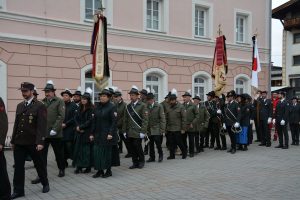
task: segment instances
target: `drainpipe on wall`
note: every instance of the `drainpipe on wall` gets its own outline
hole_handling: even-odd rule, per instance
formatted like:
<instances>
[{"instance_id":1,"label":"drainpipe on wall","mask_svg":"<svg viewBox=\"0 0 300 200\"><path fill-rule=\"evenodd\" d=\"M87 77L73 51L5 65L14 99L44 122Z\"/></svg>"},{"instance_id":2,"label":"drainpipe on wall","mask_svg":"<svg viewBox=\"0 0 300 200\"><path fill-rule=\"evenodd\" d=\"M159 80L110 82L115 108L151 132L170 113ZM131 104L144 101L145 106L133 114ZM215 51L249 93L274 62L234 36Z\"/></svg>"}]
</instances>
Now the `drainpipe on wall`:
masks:
<instances>
[{"instance_id":1,"label":"drainpipe on wall","mask_svg":"<svg viewBox=\"0 0 300 200\"><path fill-rule=\"evenodd\" d=\"M269 86L268 90L270 95L271 95L271 69L272 65L271 54L272 42L271 44L272 40L271 38L272 34L271 35L272 31L272 0L269 0L269 77L268 88Z\"/></svg>"}]
</instances>

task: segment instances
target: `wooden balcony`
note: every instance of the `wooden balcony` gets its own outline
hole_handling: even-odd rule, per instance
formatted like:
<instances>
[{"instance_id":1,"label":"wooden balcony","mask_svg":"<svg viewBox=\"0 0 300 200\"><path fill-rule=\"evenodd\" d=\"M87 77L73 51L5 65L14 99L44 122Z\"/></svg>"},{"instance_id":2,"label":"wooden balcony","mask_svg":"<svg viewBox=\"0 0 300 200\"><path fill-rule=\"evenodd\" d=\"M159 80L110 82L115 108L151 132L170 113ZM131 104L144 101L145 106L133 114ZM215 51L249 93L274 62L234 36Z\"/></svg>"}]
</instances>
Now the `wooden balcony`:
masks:
<instances>
[{"instance_id":1,"label":"wooden balcony","mask_svg":"<svg viewBox=\"0 0 300 200\"><path fill-rule=\"evenodd\" d=\"M290 19L285 19L284 22L284 29L287 30L296 29L300 29L300 18L294 18Z\"/></svg>"}]
</instances>

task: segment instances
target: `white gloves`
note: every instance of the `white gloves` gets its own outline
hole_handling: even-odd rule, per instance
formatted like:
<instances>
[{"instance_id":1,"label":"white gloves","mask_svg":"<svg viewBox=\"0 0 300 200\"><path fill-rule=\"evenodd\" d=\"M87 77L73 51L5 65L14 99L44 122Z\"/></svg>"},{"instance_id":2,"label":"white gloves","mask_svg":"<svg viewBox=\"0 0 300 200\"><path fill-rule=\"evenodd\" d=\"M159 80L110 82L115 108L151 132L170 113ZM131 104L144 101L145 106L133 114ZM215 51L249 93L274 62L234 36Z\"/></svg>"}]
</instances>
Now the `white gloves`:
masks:
<instances>
[{"instance_id":1,"label":"white gloves","mask_svg":"<svg viewBox=\"0 0 300 200\"><path fill-rule=\"evenodd\" d=\"M123 133L125 140L127 137L127 133Z\"/></svg>"},{"instance_id":2,"label":"white gloves","mask_svg":"<svg viewBox=\"0 0 300 200\"><path fill-rule=\"evenodd\" d=\"M269 117L268 120L268 124L272 123L272 118Z\"/></svg>"},{"instance_id":3,"label":"white gloves","mask_svg":"<svg viewBox=\"0 0 300 200\"><path fill-rule=\"evenodd\" d=\"M250 123L251 125L254 124L254 120L250 120Z\"/></svg>"},{"instance_id":4,"label":"white gloves","mask_svg":"<svg viewBox=\"0 0 300 200\"><path fill-rule=\"evenodd\" d=\"M276 122L276 121L274 118L272 122L273 124L274 126Z\"/></svg>"},{"instance_id":5,"label":"white gloves","mask_svg":"<svg viewBox=\"0 0 300 200\"><path fill-rule=\"evenodd\" d=\"M285 124L285 120L281 120L280 125L284 126Z\"/></svg>"},{"instance_id":6,"label":"white gloves","mask_svg":"<svg viewBox=\"0 0 300 200\"><path fill-rule=\"evenodd\" d=\"M50 132L50 136L54 136L58 133L56 131L52 130Z\"/></svg>"},{"instance_id":7,"label":"white gloves","mask_svg":"<svg viewBox=\"0 0 300 200\"><path fill-rule=\"evenodd\" d=\"M222 113L220 109L218 109L217 112L217 114L221 114Z\"/></svg>"},{"instance_id":8,"label":"white gloves","mask_svg":"<svg viewBox=\"0 0 300 200\"><path fill-rule=\"evenodd\" d=\"M227 124L223 123L223 129L226 129L226 125Z\"/></svg>"},{"instance_id":9,"label":"white gloves","mask_svg":"<svg viewBox=\"0 0 300 200\"><path fill-rule=\"evenodd\" d=\"M237 121L234 125L235 129L236 128L240 127L240 125Z\"/></svg>"},{"instance_id":10,"label":"white gloves","mask_svg":"<svg viewBox=\"0 0 300 200\"><path fill-rule=\"evenodd\" d=\"M141 133L140 134L140 138L143 139L145 138L145 134Z\"/></svg>"}]
</instances>

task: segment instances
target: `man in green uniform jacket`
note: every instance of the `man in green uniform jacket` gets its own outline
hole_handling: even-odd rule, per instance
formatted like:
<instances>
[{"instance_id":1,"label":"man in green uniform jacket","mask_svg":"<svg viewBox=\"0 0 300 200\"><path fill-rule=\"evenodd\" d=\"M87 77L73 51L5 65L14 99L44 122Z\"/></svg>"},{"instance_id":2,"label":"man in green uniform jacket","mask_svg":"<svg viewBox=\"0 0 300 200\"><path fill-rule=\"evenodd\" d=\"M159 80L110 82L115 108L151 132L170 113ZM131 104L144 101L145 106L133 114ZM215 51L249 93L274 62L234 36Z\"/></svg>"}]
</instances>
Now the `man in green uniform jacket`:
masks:
<instances>
[{"instance_id":1,"label":"man in green uniform jacket","mask_svg":"<svg viewBox=\"0 0 300 200\"><path fill-rule=\"evenodd\" d=\"M123 133L124 137L128 139L129 145L129 152L132 156L132 160L133 164L130 169L140 168L140 169L144 167L145 162L145 158L142 146L142 139L147 138L148 116L148 112L146 104L138 100L139 92L138 87L133 86L129 93L130 97L131 103L127 105L124 117L123 126Z\"/></svg>"},{"instance_id":2,"label":"man in green uniform jacket","mask_svg":"<svg viewBox=\"0 0 300 200\"><path fill-rule=\"evenodd\" d=\"M148 107L149 113L148 134L150 138L149 147L150 145L150 158L146 161L149 162L153 162L155 161L155 157L154 142L156 146L158 151L159 157L159 162L162 162L163 158L163 153L161 145L161 135L163 135L165 131L166 123L165 115L164 110L162 105L155 102L155 98L154 94L151 92L147 94Z\"/></svg>"},{"instance_id":3,"label":"man in green uniform jacket","mask_svg":"<svg viewBox=\"0 0 300 200\"><path fill-rule=\"evenodd\" d=\"M47 163L48 149L50 144L51 144L54 152L57 164L59 171L58 177L64 177L65 173L64 148L63 142L62 125L64 120L65 114L65 104L63 100L55 96L55 92L56 90L52 81L50 79L47 83L44 89L46 97L42 101L47 109L47 130L45 142L45 146L43 150L43 160L45 167L47 167ZM40 181L37 179L32 181L32 184L36 184Z\"/></svg>"},{"instance_id":4,"label":"man in green uniform jacket","mask_svg":"<svg viewBox=\"0 0 300 200\"><path fill-rule=\"evenodd\" d=\"M169 101L170 105L167 107L166 116L166 129L168 133L167 135L169 143L170 143L170 156L166 159L175 159L175 150L178 145L182 153L182 159L185 159L187 155L187 150L183 143L182 136L182 134L184 134L186 130L186 113L184 108L177 100L177 90L173 89L170 96L169 95L170 103Z\"/></svg>"},{"instance_id":5,"label":"man in green uniform jacket","mask_svg":"<svg viewBox=\"0 0 300 200\"><path fill-rule=\"evenodd\" d=\"M124 119L124 117L126 110L126 104L123 99L121 91L117 90L114 94L113 96L115 105L116 105L117 109L117 128L120 139L119 144L118 142L119 152L122 153L123 153L123 141L127 150L127 155L125 155L125 159L126 158L132 157L131 156L128 151L128 142L126 138L124 136L122 132L123 123Z\"/></svg>"},{"instance_id":6,"label":"man in green uniform jacket","mask_svg":"<svg viewBox=\"0 0 300 200\"><path fill-rule=\"evenodd\" d=\"M199 113L196 105L193 104L191 100L191 93L189 89L184 95L182 95L184 103L183 104L184 107L186 112L186 134L183 135L184 144L186 145L186 149L187 147L187 134L189 138L189 153L190 157L194 157L195 141L195 137L197 130L197 124L199 116L198 117Z\"/></svg>"}]
</instances>

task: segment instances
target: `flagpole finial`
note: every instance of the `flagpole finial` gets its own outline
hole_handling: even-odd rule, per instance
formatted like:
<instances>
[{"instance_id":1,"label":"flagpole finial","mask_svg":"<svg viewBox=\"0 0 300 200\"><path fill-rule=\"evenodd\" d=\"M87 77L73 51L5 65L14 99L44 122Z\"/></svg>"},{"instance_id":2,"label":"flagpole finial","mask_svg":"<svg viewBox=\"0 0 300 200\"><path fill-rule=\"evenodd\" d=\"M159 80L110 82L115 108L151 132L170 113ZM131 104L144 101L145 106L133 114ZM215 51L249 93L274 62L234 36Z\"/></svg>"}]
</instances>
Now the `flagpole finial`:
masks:
<instances>
[{"instance_id":1,"label":"flagpole finial","mask_svg":"<svg viewBox=\"0 0 300 200\"><path fill-rule=\"evenodd\" d=\"M220 23L218 26L218 32L217 30L218 36L220 36L222 35L221 25Z\"/></svg>"},{"instance_id":2,"label":"flagpole finial","mask_svg":"<svg viewBox=\"0 0 300 200\"><path fill-rule=\"evenodd\" d=\"M104 6L103 8L102 0L100 5L101 6L97 9L96 14L104 15L103 14L106 8Z\"/></svg>"},{"instance_id":3,"label":"flagpole finial","mask_svg":"<svg viewBox=\"0 0 300 200\"><path fill-rule=\"evenodd\" d=\"M258 29L256 27L254 34L253 34L256 38L258 35Z\"/></svg>"}]
</instances>

